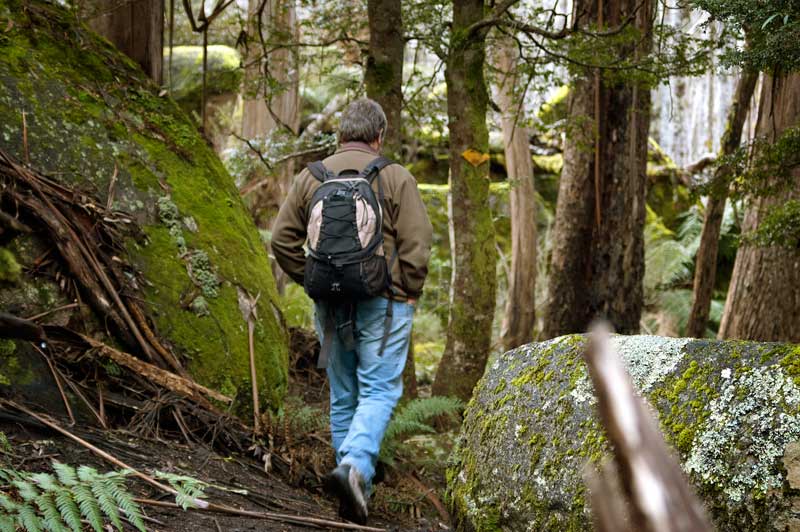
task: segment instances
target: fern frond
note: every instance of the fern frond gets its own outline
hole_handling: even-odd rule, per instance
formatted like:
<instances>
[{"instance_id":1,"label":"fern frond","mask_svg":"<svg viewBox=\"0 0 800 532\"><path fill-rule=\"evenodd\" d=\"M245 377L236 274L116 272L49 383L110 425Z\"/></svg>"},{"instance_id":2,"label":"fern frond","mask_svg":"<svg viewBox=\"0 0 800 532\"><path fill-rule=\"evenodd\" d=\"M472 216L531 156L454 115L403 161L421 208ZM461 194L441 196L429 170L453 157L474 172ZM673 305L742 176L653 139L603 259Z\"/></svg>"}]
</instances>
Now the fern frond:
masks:
<instances>
[{"instance_id":1,"label":"fern frond","mask_svg":"<svg viewBox=\"0 0 800 532\"><path fill-rule=\"evenodd\" d=\"M33 483L26 480L20 480L12 482L12 484L17 490L19 495L23 500L27 502L31 502L35 500L39 495L39 491Z\"/></svg>"},{"instance_id":2,"label":"fern frond","mask_svg":"<svg viewBox=\"0 0 800 532\"><path fill-rule=\"evenodd\" d=\"M74 468L68 465L57 461L53 461L52 466L57 475L59 482L66 486L72 486L78 484L78 479L76 471Z\"/></svg>"},{"instance_id":3,"label":"fern frond","mask_svg":"<svg viewBox=\"0 0 800 532\"><path fill-rule=\"evenodd\" d=\"M83 528L81 521L81 513L79 508L73 497L72 493L67 489L63 488L56 492L55 501L58 509L64 522L74 532L80 532Z\"/></svg>"},{"instance_id":4,"label":"fern frond","mask_svg":"<svg viewBox=\"0 0 800 532\"><path fill-rule=\"evenodd\" d=\"M90 488L96 499L103 513L110 522L119 530L123 530L123 526L120 517L116 502L109 490L104 478L99 478L91 483Z\"/></svg>"},{"instance_id":5,"label":"fern frond","mask_svg":"<svg viewBox=\"0 0 800 532\"><path fill-rule=\"evenodd\" d=\"M58 481L54 476L48 473L38 473L30 475L30 479L38 485L42 490L47 491L55 491L59 489Z\"/></svg>"},{"instance_id":6,"label":"fern frond","mask_svg":"<svg viewBox=\"0 0 800 532\"><path fill-rule=\"evenodd\" d=\"M396 451L402 441L413 435L435 432L434 428L427 423L432 419L442 416L455 415L463 408L463 403L456 398L435 396L433 397L416 399L406 404L398 410L386 430L380 454L381 460L391 464Z\"/></svg>"},{"instance_id":7,"label":"fern frond","mask_svg":"<svg viewBox=\"0 0 800 532\"><path fill-rule=\"evenodd\" d=\"M37 498L36 503L43 517L43 523L45 528L52 532L70 532L64 526L61 519L61 515L50 492L45 492Z\"/></svg>"},{"instance_id":8,"label":"fern frond","mask_svg":"<svg viewBox=\"0 0 800 532\"><path fill-rule=\"evenodd\" d=\"M208 484L198 479L192 477L156 471L155 476L160 479L165 480L178 492L176 496L176 503L184 509L192 508L197 506L195 500L205 498L204 490L208 488Z\"/></svg>"},{"instance_id":9,"label":"fern frond","mask_svg":"<svg viewBox=\"0 0 800 532\"><path fill-rule=\"evenodd\" d=\"M96 469L85 465L80 465L77 471L77 474L79 481L90 484L96 481L96 479L100 476Z\"/></svg>"},{"instance_id":10,"label":"fern frond","mask_svg":"<svg viewBox=\"0 0 800 532\"><path fill-rule=\"evenodd\" d=\"M80 509L81 514L89 523L92 528L97 532L103 532L103 515L98 503L88 486L81 484L73 487L73 492L76 501Z\"/></svg>"},{"instance_id":11,"label":"fern frond","mask_svg":"<svg viewBox=\"0 0 800 532\"><path fill-rule=\"evenodd\" d=\"M26 505L22 505L19 509L17 516L17 522L22 528L28 532L42 532L43 525L41 519L36 513L32 506Z\"/></svg>"},{"instance_id":12,"label":"fern frond","mask_svg":"<svg viewBox=\"0 0 800 532\"><path fill-rule=\"evenodd\" d=\"M108 490L116 502L117 507L121 509L130 523L142 532L145 532L145 527L140 508L134 501L132 496L127 490L125 484L125 476L128 474L117 474L112 476L108 476L105 481Z\"/></svg>"},{"instance_id":13,"label":"fern frond","mask_svg":"<svg viewBox=\"0 0 800 532\"><path fill-rule=\"evenodd\" d=\"M10 516L6 515L0 515L0 532L16 532L16 527L14 519Z\"/></svg>"},{"instance_id":14,"label":"fern frond","mask_svg":"<svg viewBox=\"0 0 800 532\"><path fill-rule=\"evenodd\" d=\"M0 492L0 508L5 512L9 513L13 513L18 512L19 504L14 501L6 495Z\"/></svg>"}]
</instances>

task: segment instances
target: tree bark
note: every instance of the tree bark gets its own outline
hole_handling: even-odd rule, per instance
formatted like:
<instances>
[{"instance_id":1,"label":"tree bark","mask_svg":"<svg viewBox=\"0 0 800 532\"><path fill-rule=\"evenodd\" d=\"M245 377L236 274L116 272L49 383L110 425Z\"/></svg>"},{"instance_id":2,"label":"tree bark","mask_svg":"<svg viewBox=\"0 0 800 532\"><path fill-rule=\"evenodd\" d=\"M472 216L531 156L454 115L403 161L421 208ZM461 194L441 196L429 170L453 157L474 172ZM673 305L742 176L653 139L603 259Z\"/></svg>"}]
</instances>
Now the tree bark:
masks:
<instances>
[{"instance_id":1,"label":"tree bark","mask_svg":"<svg viewBox=\"0 0 800 532\"><path fill-rule=\"evenodd\" d=\"M651 100L649 89L632 82L610 82L592 83L587 76L576 81L570 103L571 123L576 130L566 145L554 230L549 294L545 312L544 337L551 337L584 331L593 318L605 318L621 334L637 333L643 305L644 237L647 150ZM653 7L653 1L621 0L605 3L603 17L611 28L618 27L635 11L634 25L642 35L636 50L620 50L638 56L650 51ZM584 23L599 20L596 1L585 0L583 12ZM596 131L594 154L587 153L586 137ZM592 113L599 117L599 123L592 124Z\"/></svg>"},{"instance_id":2,"label":"tree bark","mask_svg":"<svg viewBox=\"0 0 800 532\"><path fill-rule=\"evenodd\" d=\"M532 161L529 144L529 134L527 129L518 125L521 120L519 113L519 96L515 94L518 78L516 71L519 54L512 39L504 36L498 42L496 60L500 78L498 82L497 101L502 113L501 125L503 133L506 168L510 185L511 251L511 270L509 275L507 300L501 334L504 351L531 342L536 319L535 308L535 286L537 271L537 246L536 203Z\"/></svg>"},{"instance_id":3,"label":"tree bark","mask_svg":"<svg viewBox=\"0 0 800 532\"><path fill-rule=\"evenodd\" d=\"M402 126L401 122L402 96L402 81L404 57L404 42L401 7L401 0L368 0L368 15L370 35L365 80L367 96L380 104L386 114L388 125L384 142L383 152L388 156L397 157L401 154L401 142Z\"/></svg>"},{"instance_id":4,"label":"tree bark","mask_svg":"<svg viewBox=\"0 0 800 532\"><path fill-rule=\"evenodd\" d=\"M466 28L484 17L484 0L454 0L452 36L445 74L448 98L448 122L450 142L450 193L449 204L453 269L450 312L445 350L437 371L432 391L436 395L451 395L466 400L470 397L474 386L482 375L491 346L491 331L494 314L496 285L496 248L489 201L488 132L486 124L488 101L484 75L486 35L483 30L467 34Z\"/></svg>"},{"instance_id":5,"label":"tree bark","mask_svg":"<svg viewBox=\"0 0 800 532\"><path fill-rule=\"evenodd\" d=\"M108 39L121 51L140 65L146 74L158 84L162 82L163 68L162 70L164 4L163 0L90 0L91 11L87 20L91 28Z\"/></svg>"},{"instance_id":6,"label":"tree bark","mask_svg":"<svg viewBox=\"0 0 800 532\"><path fill-rule=\"evenodd\" d=\"M413 334L412 335L408 349L406 365L405 365L402 377L403 383L403 390L402 401L405 402L418 398L418 385L416 377L415 357L414 356L415 352Z\"/></svg>"},{"instance_id":7,"label":"tree bark","mask_svg":"<svg viewBox=\"0 0 800 532\"><path fill-rule=\"evenodd\" d=\"M687 337L704 338L707 327L710 306L715 282L719 239L727 195L728 184L732 174L732 167L722 165L715 170L713 182L719 185L713 193L709 195L701 238L696 258L693 291L693 303L687 327ZM734 99L728 113L728 122L722 141L721 157L731 155L739 148L745 121L750 109L750 104L758 77L758 71L744 70L738 80Z\"/></svg>"},{"instance_id":8,"label":"tree bark","mask_svg":"<svg viewBox=\"0 0 800 532\"><path fill-rule=\"evenodd\" d=\"M766 341L800 342L800 250L775 245L763 246L745 240L738 250L719 334L720 339L731 338ZM800 72L775 77L765 75L762 89L756 135L772 143L788 128L800 125ZM752 198L745 212L742 233L747 234L757 229L764 216L772 209L790 200L800 200L800 168L795 168L792 174L794 183L783 188L775 195Z\"/></svg>"}]
</instances>

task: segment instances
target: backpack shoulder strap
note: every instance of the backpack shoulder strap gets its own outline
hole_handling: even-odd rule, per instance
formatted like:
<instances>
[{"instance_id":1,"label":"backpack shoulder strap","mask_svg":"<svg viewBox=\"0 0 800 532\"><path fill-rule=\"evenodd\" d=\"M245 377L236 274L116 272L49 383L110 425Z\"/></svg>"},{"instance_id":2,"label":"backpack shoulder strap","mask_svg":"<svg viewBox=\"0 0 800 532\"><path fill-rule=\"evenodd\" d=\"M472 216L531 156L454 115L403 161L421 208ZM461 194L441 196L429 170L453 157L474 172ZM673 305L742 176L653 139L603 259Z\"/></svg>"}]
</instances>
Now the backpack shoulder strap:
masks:
<instances>
[{"instance_id":1,"label":"backpack shoulder strap","mask_svg":"<svg viewBox=\"0 0 800 532\"><path fill-rule=\"evenodd\" d=\"M378 181L378 191L380 204L382 204L384 200L384 193L382 181L380 179L380 171L391 164L395 164L395 162L383 156L379 156L369 163L362 172L363 177L368 180L371 185L376 178Z\"/></svg>"},{"instance_id":2,"label":"backpack shoulder strap","mask_svg":"<svg viewBox=\"0 0 800 532\"><path fill-rule=\"evenodd\" d=\"M364 169L362 173L367 179L371 181L375 179L379 174L381 170L390 165L395 163L394 161L383 156L379 156L370 162Z\"/></svg>"},{"instance_id":3,"label":"backpack shoulder strap","mask_svg":"<svg viewBox=\"0 0 800 532\"><path fill-rule=\"evenodd\" d=\"M322 161L314 161L306 166L314 178L323 183L328 179L329 179L335 176L331 171L326 168Z\"/></svg>"}]
</instances>

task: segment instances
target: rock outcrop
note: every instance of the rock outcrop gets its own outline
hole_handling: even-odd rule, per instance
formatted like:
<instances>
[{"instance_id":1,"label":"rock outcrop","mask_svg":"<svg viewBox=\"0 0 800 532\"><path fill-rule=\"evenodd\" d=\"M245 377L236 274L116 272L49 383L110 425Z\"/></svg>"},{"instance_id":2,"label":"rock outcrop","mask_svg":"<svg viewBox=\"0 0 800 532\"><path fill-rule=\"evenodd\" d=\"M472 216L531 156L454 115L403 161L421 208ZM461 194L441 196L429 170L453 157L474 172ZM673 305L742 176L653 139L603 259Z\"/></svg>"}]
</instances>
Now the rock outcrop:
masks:
<instances>
[{"instance_id":1,"label":"rock outcrop","mask_svg":"<svg viewBox=\"0 0 800 532\"><path fill-rule=\"evenodd\" d=\"M800 507L798 443L800 439L800 346L770 343L676 339L645 336L616 336L612 342L625 361L637 388L653 407L668 443L677 450L683 467L718 530L783 530L800 525ZM518 348L494 359L477 388L467 411L460 440L448 471L448 496L462 531L538 531L591 530L591 521L582 478L583 468L596 465L608 452L606 439L596 416L593 391L582 358L586 338L577 334Z\"/></svg>"},{"instance_id":2,"label":"rock outcrop","mask_svg":"<svg viewBox=\"0 0 800 532\"><path fill-rule=\"evenodd\" d=\"M157 332L185 359L188 370L199 382L231 396L242 395L245 406L250 388L249 356L247 324L239 308L238 293L260 294L255 335L256 362L263 402L278 409L287 386L287 338L275 303L277 297L267 252L229 174L189 117L148 79L138 66L80 23L68 9L39 0L0 0L0 133L0 148L65 186L132 216L144 235L127 237L120 254L133 268L130 285L139 291ZM0 309L27 317L68 304L58 280L42 262L52 245L35 232L0 241ZM0 347L0 379L15 385L34 377L21 366L39 357L24 343L1 342ZM81 315L72 310L51 313L46 320L90 328L103 323L102 316Z\"/></svg>"}]
</instances>

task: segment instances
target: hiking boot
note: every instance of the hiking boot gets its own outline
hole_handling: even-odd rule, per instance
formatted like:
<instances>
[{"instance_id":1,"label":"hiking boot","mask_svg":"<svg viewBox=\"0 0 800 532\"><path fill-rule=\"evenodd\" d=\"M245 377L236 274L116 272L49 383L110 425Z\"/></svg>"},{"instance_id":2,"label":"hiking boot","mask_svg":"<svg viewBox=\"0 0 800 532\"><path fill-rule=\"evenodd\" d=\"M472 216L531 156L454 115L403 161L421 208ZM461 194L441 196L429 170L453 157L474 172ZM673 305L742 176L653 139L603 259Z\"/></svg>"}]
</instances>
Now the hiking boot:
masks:
<instances>
[{"instance_id":1,"label":"hiking boot","mask_svg":"<svg viewBox=\"0 0 800 532\"><path fill-rule=\"evenodd\" d=\"M366 525L368 513L365 492L365 483L363 478L356 468L348 464L341 464L329 473L325 480L325 489L329 494L334 495L339 499L339 516L344 519L362 525Z\"/></svg>"}]
</instances>

